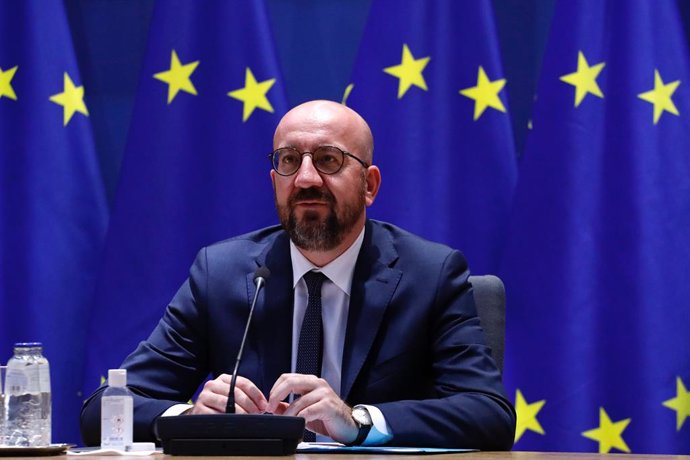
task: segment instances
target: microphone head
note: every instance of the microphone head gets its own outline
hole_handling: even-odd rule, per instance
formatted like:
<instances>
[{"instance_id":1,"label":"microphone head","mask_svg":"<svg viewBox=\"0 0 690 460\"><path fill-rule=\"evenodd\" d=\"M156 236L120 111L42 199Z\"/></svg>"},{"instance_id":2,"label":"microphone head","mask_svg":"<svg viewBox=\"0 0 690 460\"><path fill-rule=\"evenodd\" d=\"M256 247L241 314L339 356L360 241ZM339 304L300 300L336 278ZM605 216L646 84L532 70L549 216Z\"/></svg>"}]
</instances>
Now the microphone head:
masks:
<instances>
[{"instance_id":1,"label":"microphone head","mask_svg":"<svg viewBox=\"0 0 690 460\"><path fill-rule=\"evenodd\" d=\"M265 266L262 266L256 269L254 276L254 280L255 284L259 282L257 281L262 278L265 283L268 278L270 278L271 273L269 269Z\"/></svg>"}]
</instances>

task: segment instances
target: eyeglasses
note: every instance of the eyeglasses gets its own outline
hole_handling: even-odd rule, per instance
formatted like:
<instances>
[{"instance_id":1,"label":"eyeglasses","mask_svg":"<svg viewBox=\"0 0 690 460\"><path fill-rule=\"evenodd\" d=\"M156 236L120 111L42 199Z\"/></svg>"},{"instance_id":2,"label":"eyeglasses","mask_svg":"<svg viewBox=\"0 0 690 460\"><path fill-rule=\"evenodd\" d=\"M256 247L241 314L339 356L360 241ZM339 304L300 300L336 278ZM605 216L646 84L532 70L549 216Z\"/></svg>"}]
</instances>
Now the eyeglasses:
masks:
<instances>
[{"instance_id":1,"label":"eyeglasses","mask_svg":"<svg viewBox=\"0 0 690 460\"><path fill-rule=\"evenodd\" d=\"M273 168L279 175L288 176L295 174L301 166L302 160L304 155L310 155L315 168L321 173L329 175L337 173L342 167L346 156L353 158L364 167L368 168L368 164L350 153L333 146L326 145L317 147L313 152L306 151L301 153L296 149L292 147L288 147L280 148L269 154Z\"/></svg>"}]
</instances>

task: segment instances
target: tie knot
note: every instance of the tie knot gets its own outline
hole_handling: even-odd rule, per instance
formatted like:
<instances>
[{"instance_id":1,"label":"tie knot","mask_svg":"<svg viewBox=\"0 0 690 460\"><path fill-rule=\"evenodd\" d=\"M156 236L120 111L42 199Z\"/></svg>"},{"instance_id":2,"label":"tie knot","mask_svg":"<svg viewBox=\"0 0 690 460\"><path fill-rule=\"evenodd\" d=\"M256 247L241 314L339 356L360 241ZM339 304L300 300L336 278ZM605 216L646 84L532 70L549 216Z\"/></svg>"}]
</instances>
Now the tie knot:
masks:
<instances>
[{"instance_id":1,"label":"tie knot","mask_svg":"<svg viewBox=\"0 0 690 460\"><path fill-rule=\"evenodd\" d=\"M320 294L321 286L326 277L322 272L310 271L305 273L303 277L306 283L309 293L313 295L317 293Z\"/></svg>"}]
</instances>

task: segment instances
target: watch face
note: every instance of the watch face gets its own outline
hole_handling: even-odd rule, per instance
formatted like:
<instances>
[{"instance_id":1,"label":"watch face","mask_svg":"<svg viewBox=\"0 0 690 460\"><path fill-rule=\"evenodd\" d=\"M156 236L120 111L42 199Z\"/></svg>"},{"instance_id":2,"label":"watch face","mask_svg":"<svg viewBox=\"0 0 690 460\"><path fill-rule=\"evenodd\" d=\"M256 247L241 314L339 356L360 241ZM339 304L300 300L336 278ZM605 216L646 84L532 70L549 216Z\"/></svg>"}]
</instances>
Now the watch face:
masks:
<instances>
[{"instance_id":1,"label":"watch face","mask_svg":"<svg viewBox=\"0 0 690 460\"><path fill-rule=\"evenodd\" d=\"M358 424L363 425L372 425L371 417L367 409L362 407L355 407L352 411L352 417Z\"/></svg>"}]
</instances>

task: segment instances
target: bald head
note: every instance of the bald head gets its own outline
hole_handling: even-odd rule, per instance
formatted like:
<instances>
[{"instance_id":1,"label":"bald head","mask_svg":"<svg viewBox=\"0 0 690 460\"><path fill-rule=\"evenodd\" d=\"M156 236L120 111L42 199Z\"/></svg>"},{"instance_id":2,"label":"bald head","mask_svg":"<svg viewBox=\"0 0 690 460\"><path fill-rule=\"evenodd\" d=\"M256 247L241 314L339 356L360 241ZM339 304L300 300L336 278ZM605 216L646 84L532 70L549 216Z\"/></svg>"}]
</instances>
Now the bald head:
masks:
<instances>
[{"instance_id":1,"label":"bald head","mask_svg":"<svg viewBox=\"0 0 690 460\"><path fill-rule=\"evenodd\" d=\"M354 154L368 164L372 164L373 154L373 138L370 128L364 119L357 113L343 104L325 100L317 100L304 103L295 107L286 113L276 129L274 137L274 148L289 146L301 148L314 148L310 146L294 145L300 138L308 138L322 145L342 144L336 146Z\"/></svg>"},{"instance_id":2,"label":"bald head","mask_svg":"<svg viewBox=\"0 0 690 460\"><path fill-rule=\"evenodd\" d=\"M275 166L271 171L271 178L274 189L275 201L281 223L296 246L315 265L324 266L344 252L356 239L364 227L366 219L366 208L372 205L378 192L381 181L380 170L372 163L373 139L369 127L362 117L348 107L331 101L317 100L302 104L289 111L281 120L274 134L274 149L291 152L293 156L286 161L290 174L280 174ZM319 156L315 161L313 152L324 146L335 147L347 153L338 164L338 170L332 173L322 171L324 164L327 169L338 156ZM295 159L294 153L301 153L299 161ZM289 169L292 164L298 169Z\"/></svg>"}]
</instances>

